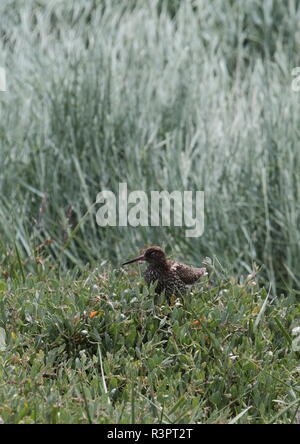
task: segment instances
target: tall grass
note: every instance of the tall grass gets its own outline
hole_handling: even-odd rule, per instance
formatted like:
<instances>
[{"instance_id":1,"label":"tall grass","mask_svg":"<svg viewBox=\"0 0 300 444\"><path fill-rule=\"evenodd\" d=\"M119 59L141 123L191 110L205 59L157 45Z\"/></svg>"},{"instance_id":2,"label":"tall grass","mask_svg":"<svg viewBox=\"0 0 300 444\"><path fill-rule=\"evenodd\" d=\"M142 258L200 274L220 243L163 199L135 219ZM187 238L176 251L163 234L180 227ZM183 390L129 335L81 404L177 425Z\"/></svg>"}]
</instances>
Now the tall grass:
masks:
<instances>
[{"instance_id":1,"label":"tall grass","mask_svg":"<svg viewBox=\"0 0 300 444\"><path fill-rule=\"evenodd\" d=\"M8 93L0 93L0 231L4 246L16 243L23 256L34 257L34 247L48 239L55 240L49 247L54 255L68 265L103 259L119 260L146 243L160 243L178 257L184 257L196 264L205 256L216 255L222 263L230 265L233 271L249 272L253 261L264 266L265 277L271 282L274 292L287 288L299 288L298 266L300 257L299 210L299 176L300 154L298 147L300 106L299 95L291 90L291 69L299 64L297 53L300 38L299 27L300 6L298 1L185 1L67 1L2 0L0 7L0 65L6 67L8 78ZM127 182L130 190L205 190L205 231L202 237L191 241L184 236L185 229L169 227L147 228L101 228L96 225L95 208L82 220L95 201L97 193L104 189L117 190L119 182ZM62 248L76 226L78 230L62 253Z\"/></svg>"}]
</instances>

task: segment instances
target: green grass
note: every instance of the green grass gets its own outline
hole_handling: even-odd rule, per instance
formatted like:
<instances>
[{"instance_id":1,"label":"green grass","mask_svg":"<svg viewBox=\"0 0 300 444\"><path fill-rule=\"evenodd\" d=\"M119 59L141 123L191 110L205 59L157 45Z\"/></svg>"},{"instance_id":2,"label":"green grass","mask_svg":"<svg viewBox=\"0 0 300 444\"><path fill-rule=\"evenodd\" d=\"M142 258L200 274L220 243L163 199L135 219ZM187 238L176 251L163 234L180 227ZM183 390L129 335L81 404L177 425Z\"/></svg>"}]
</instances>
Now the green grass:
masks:
<instances>
[{"instance_id":1,"label":"green grass","mask_svg":"<svg viewBox=\"0 0 300 444\"><path fill-rule=\"evenodd\" d=\"M15 253L2 257L1 269L7 278L0 281L0 381L0 418L3 423L187 423L295 423L300 403L299 366L299 352L293 351L292 329L300 319L300 310L293 293L287 298L278 298L254 284L254 278L237 281L233 278L226 278L212 266L210 273L210 282L202 282L182 301L168 305L162 296L156 295L145 287L136 267L127 272L104 265L96 269L64 274L59 277L57 268L39 264L35 273L25 274L25 283L18 270L19 262Z\"/></svg>"},{"instance_id":2,"label":"green grass","mask_svg":"<svg viewBox=\"0 0 300 444\"><path fill-rule=\"evenodd\" d=\"M299 38L300 0L256 0L150 0L0 0L0 66L6 68L8 91L0 94L0 422L76 423L83 422L216 423L295 423L299 414L299 353L294 350L293 328L299 326L300 207L299 94L291 90L292 69L299 65ZM96 223L96 195L104 189L117 192L119 182L128 182L128 191L205 190L205 230L200 239L187 239L184 227L130 227L100 228ZM170 305L144 287L140 274L131 276L114 268L149 242L163 246L175 258L199 266L204 256L217 257L209 284L204 284L180 304ZM261 268L254 287L245 277L257 267Z\"/></svg>"},{"instance_id":3,"label":"green grass","mask_svg":"<svg viewBox=\"0 0 300 444\"><path fill-rule=\"evenodd\" d=\"M8 93L0 93L0 188L0 235L7 246L17 245L22 258L31 257L33 248L49 238L55 241L51 246L53 257L60 258L62 265L83 267L104 257L115 263L147 243L157 243L172 249L176 256L198 262L202 256L216 254L235 273L249 273L253 261L264 267L261 275L277 294L299 287L298 267L300 255L299 220L299 95L291 90L292 68L299 65L299 1L262 0L207 1L203 0L169 1L122 1L1 0L0 15L6 18L0 22L0 65L7 69ZM117 191L119 182L128 182L128 190L205 190L205 231L202 237L191 242L184 237L184 229L170 227L101 229L96 225L95 206L78 229L75 241L61 252L67 238L95 201L98 192L104 189Z\"/></svg>"}]
</instances>

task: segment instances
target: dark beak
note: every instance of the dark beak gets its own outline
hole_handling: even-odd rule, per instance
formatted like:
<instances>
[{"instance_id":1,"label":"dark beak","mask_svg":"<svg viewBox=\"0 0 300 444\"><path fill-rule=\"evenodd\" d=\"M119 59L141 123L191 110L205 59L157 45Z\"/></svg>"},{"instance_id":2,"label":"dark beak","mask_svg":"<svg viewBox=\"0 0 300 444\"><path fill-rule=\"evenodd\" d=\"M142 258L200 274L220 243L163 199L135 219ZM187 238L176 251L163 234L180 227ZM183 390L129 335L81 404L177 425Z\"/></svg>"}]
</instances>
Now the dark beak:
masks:
<instances>
[{"instance_id":1,"label":"dark beak","mask_svg":"<svg viewBox=\"0 0 300 444\"><path fill-rule=\"evenodd\" d=\"M144 261L145 259L144 255L142 255L134 259L128 261L122 264L122 266L138 261Z\"/></svg>"}]
</instances>

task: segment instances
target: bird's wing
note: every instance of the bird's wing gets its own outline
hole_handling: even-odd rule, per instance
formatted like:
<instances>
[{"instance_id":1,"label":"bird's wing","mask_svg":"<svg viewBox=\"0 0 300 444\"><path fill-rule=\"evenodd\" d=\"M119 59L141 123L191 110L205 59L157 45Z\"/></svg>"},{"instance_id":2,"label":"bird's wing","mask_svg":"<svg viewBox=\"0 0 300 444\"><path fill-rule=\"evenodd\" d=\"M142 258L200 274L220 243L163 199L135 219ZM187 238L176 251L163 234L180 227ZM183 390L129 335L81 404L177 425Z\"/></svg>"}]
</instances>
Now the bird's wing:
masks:
<instances>
[{"instance_id":1,"label":"bird's wing","mask_svg":"<svg viewBox=\"0 0 300 444\"><path fill-rule=\"evenodd\" d=\"M187 265L176 262L173 262L171 266L171 270L173 270L177 273L180 278L186 285L190 285L196 282L202 276L207 275L207 271L206 268L194 268Z\"/></svg>"}]
</instances>

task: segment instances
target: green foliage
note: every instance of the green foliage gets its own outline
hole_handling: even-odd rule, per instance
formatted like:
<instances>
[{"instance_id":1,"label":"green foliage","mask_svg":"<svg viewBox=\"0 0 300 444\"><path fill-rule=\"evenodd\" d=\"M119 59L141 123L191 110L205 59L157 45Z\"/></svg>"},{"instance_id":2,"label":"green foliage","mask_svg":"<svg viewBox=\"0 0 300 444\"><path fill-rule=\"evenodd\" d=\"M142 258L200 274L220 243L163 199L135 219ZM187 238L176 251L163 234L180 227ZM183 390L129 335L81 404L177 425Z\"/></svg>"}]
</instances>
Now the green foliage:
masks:
<instances>
[{"instance_id":1,"label":"green foliage","mask_svg":"<svg viewBox=\"0 0 300 444\"><path fill-rule=\"evenodd\" d=\"M295 423L299 410L299 353L293 349L293 327L298 327L300 318L298 294L300 246L299 221L299 96L291 90L291 69L298 65L300 2L296 0L227 0L150 0L69 0L0 0L0 66L6 68L8 91L0 96L0 423ZM117 192L119 182L127 182L130 190L205 190L205 232L201 239L186 240L183 229L169 227L151 228L98 228L95 217L97 192L107 189ZM209 282L200 285L184 300L169 305L145 287L139 274L128 274L107 265L109 259L115 264L148 243L159 243L178 258L199 265L204 256L219 257L225 271L215 259ZM253 262L262 267L261 279L268 283L265 288L245 275L251 272ZM287 297L277 297L282 290ZM227 276L240 275L239 280Z\"/></svg>"},{"instance_id":2,"label":"green foliage","mask_svg":"<svg viewBox=\"0 0 300 444\"><path fill-rule=\"evenodd\" d=\"M46 240L54 240L48 250L64 266L79 266L103 259L120 260L147 243L157 243L173 249L173 253L196 263L204 256L216 254L224 264L231 264L233 272L249 272L253 261L264 266L262 274L278 293L299 287L298 268L300 252L299 223L299 152L298 148L299 106L298 94L291 91L291 70L298 63L300 1L258 0L161 2L157 1L73 1L2 0L0 8L0 53L0 65L7 68L8 93L0 93L0 236L7 246L15 245L23 259L34 257L34 248ZM117 192L118 182L128 182L129 190L205 190L205 233L201 238L188 243L183 229L169 227L151 228L99 228L96 223L94 203L98 192L106 188ZM76 235L67 242L76 226Z\"/></svg>"},{"instance_id":3,"label":"green foliage","mask_svg":"<svg viewBox=\"0 0 300 444\"><path fill-rule=\"evenodd\" d=\"M189 296L170 305L145 287L138 273L104 267L65 274L59 278L55 269L40 265L39 272L26 274L25 283L8 275L0 288L0 333L5 343L0 352L0 418L3 423L232 423L294 423L300 403L299 370L299 353L293 350L291 331L300 322L300 308L292 292L287 298L279 298L254 284L253 278L239 281L222 277L214 267L210 273L210 282L199 283ZM18 261L10 257L11 266L1 267L12 272L12 266L19 268Z\"/></svg>"}]
</instances>

